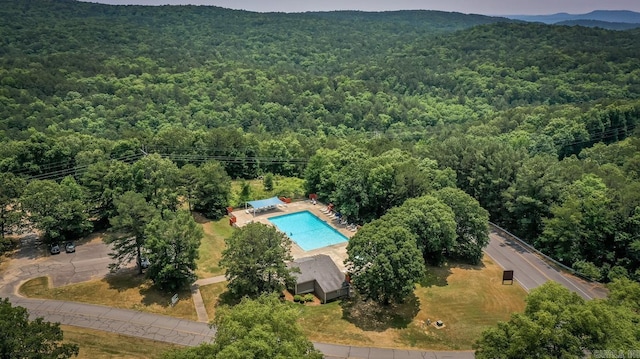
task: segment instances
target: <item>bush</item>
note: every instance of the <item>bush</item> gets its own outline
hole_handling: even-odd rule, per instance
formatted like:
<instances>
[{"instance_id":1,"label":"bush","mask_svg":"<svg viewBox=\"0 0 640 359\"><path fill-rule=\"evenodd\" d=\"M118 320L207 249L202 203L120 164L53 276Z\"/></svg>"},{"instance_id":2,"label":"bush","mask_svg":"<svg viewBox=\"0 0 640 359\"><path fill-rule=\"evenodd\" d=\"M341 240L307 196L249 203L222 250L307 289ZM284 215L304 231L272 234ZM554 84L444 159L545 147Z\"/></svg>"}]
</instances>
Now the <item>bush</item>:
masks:
<instances>
[{"instance_id":1,"label":"bush","mask_svg":"<svg viewBox=\"0 0 640 359\"><path fill-rule=\"evenodd\" d=\"M304 301L307 302L313 302L315 298L313 294L309 293L304 296Z\"/></svg>"},{"instance_id":2,"label":"bush","mask_svg":"<svg viewBox=\"0 0 640 359\"><path fill-rule=\"evenodd\" d=\"M264 190L268 192L273 190L274 186L274 175L271 173L267 173L263 178L263 182Z\"/></svg>"},{"instance_id":3,"label":"bush","mask_svg":"<svg viewBox=\"0 0 640 359\"><path fill-rule=\"evenodd\" d=\"M296 302L301 302L303 301L303 297L300 295L296 294L295 296L294 294L293 301Z\"/></svg>"},{"instance_id":4,"label":"bush","mask_svg":"<svg viewBox=\"0 0 640 359\"><path fill-rule=\"evenodd\" d=\"M572 266L574 270L583 275L593 280L598 281L602 279L602 274L600 269L594 264L590 262L580 260L575 262Z\"/></svg>"}]
</instances>

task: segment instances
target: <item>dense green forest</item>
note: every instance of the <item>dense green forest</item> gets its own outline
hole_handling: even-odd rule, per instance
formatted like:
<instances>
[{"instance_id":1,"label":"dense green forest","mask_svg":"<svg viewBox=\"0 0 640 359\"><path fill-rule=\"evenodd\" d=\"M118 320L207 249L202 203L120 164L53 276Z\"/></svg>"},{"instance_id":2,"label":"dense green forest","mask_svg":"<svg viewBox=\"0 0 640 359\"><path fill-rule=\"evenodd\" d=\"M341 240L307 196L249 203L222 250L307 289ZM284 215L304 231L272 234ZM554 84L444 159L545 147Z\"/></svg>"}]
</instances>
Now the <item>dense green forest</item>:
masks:
<instances>
[{"instance_id":1,"label":"dense green forest","mask_svg":"<svg viewBox=\"0 0 640 359\"><path fill-rule=\"evenodd\" d=\"M198 6L111 6L72 1L2 0L0 8L0 225L4 237L20 220L20 206L35 209L50 198L48 211L27 211L49 229L50 241L86 233L90 220L104 224L115 213L114 199L129 191L140 192L160 210L175 209L178 196L194 196L195 208L214 218L223 215L227 197L204 189L207 179L251 178L268 173L306 178L308 191L336 204L359 224L371 223L409 199L432 194L444 188L457 187L476 199L494 220L553 257L595 279L606 281L622 276L640 280L640 140L636 126L640 119L640 30L615 31L574 26L555 26L511 21L507 19L430 11L306 13L302 14L256 13ZM222 174L213 162L221 162Z\"/></svg>"}]
</instances>

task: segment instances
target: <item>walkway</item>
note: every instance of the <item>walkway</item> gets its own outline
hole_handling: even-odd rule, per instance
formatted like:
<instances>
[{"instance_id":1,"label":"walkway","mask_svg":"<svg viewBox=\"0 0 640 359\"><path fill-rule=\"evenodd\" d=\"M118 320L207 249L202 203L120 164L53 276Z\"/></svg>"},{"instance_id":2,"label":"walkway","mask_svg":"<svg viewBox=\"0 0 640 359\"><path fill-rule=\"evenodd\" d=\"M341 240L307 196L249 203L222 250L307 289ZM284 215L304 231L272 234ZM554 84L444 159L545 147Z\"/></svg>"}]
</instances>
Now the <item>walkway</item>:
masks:
<instances>
[{"instance_id":1,"label":"walkway","mask_svg":"<svg viewBox=\"0 0 640 359\"><path fill-rule=\"evenodd\" d=\"M137 311L73 302L25 298L18 295L17 290L21 283L32 278L45 275L50 275L55 286L84 281L105 275L108 271L106 265L109 261L107 247L101 244L89 243L78 247L76 254L49 256L44 256L34 247L27 246L11 261L7 270L0 274L0 297L8 297L13 304L26 307L32 317L42 317L48 321L106 331L193 347L204 342L209 342L215 337L215 329L208 326L209 320L199 290L200 286L225 281L224 275L200 280L195 283L192 291L199 322ZM604 297L607 293L599 287L558 271L518 244L492 233L491 240L485 252L505 269L514 269L516 279L525 289L529 290L549 280L554 280L588 298ZM353 358L430 358L471 359L475 357L472 351L447 352L421 351L350 346L321 343L314 343L315 347L325 354L326 358L336 359Z\"/></svg>"},{"instance_id":2,"label":"walkway","mask_svg":"<svg viewBox=\"0 0 640 359\"><path fill-rule=\"evenodd\" d=\"M218 283L226 281L224 274L220 276L212 277L204 279L197 280L191 287L192 298L197 314L198 322L208 323L210 322L203 299L199 290L200 286L211 284Z\"/></svg>"},{"instance_id":3,"label":"walkway","mask_svg":"<svg viewBox=\"0 0 640 359\"><path fill-rule=\"evenodd\" d=\"M41 317L48 321L80 327L88 328L187 346L193 346L212 341L215 335L215 328L209 328L207 315L199 291L200 286L225 281L224 276L220 276L199 280L194 285L195 300L199 321L195 321L136 311L82 303L20 297L17 291L22 283L32 278L43 276L50 276L53 285L58 286L102 277L108 273L107 265L110 261L107 255L109 249L101 243L90 243L78 246L75 254L62 254L54 256L47 256L37 247L25 245L10 263L7 269L0 274L0 297L7 297L13 305L25 307L32 318ZM418 358L436 358L469 359L474 358L473 352L447 352L417 351L350 346L321 343L313 343L329 359ZM197 305L198 300L202 305Z\"/></svg>"}]
</instances>

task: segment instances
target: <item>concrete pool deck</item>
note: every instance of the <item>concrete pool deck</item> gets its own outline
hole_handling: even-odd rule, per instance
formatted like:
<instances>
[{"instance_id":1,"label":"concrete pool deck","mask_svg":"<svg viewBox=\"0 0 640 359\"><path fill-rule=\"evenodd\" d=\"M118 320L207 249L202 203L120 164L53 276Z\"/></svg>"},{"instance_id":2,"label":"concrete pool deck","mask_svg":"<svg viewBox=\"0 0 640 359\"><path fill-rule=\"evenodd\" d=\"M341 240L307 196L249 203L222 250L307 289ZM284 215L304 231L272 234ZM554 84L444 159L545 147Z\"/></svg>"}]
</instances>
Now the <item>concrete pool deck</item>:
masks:
<instances>
[{"instance_id":1,"label":"concrete pool deck","mask_svg":"<svg viewBox=\"0 0 640 359\"><path fill-rule=\"evenodd\" d=\"M257 222L273 226L273 225L268 219L273 217L305 211L309 211L335 229L346 237L351 238L355 233L336 221L331 219L325 214L320 211L327 206L318 202L315 206L309 200L288 203L285 208L284 206L273 209L260 212L254 215L250 208L247 214L244 209L237 209L231 213L237 218L236 227L242 227L251 222ZM329 255L341 271L346 271L343 261L347 258L346 247L348 242L341 243L308 251L304 251L295 241L292 241L291 252L294 259L311 256L318 254L324 254Z\"/></svg>"}]
</instances>

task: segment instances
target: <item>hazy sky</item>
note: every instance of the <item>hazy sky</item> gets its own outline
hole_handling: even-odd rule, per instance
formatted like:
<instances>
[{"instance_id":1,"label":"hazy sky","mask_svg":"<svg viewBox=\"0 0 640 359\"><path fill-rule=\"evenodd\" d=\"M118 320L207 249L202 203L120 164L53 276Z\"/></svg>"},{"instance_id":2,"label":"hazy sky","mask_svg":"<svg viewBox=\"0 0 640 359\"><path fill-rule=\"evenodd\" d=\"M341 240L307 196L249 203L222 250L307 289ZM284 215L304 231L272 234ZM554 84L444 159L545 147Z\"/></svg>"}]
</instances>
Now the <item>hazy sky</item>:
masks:
<instances>
[{"instance_id":1,"label":"hazy sky","mask_svg":"<svg viewBox=\"0 0 640 359\"><path fill-rule=\"evenodd\" d=\"M214 5L227 8L263 12L273 11L284 12L347 10L380 11L407 9L421 9L451 11L491 15L540 14L551 14L561 12L576 14L586 13L595 10L631 10L640 12L640 0L320 0L187 0L89 0L93 2L97 2L109 4L128 4L151 5L179 4Z\"/></svg>"}]
</instances>

